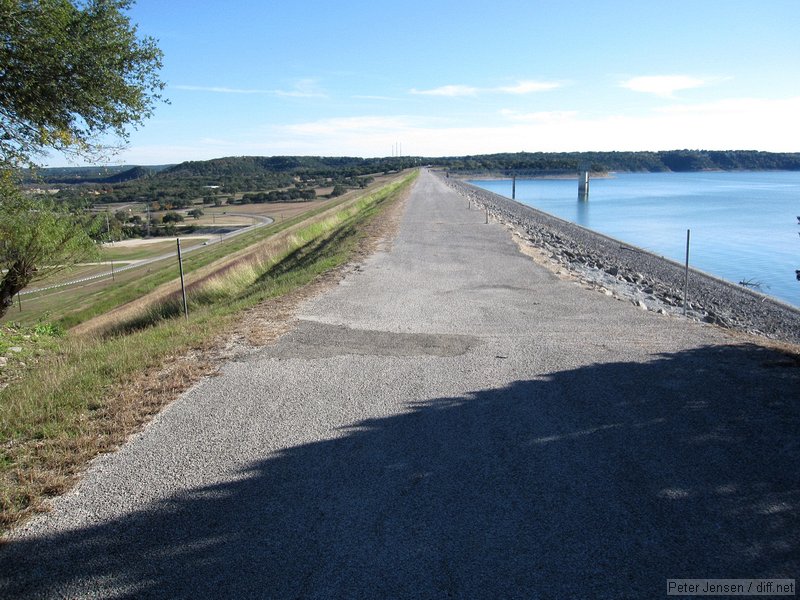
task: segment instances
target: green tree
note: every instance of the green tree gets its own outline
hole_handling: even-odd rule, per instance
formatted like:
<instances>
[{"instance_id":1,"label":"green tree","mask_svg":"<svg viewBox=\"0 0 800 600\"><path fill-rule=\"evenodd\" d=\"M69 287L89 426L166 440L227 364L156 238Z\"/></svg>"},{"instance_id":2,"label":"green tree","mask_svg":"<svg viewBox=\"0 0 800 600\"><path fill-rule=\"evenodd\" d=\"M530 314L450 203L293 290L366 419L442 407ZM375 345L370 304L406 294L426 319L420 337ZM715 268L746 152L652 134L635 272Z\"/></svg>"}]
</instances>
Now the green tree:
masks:
<instances>
[{"instance_id":1,"label":"green tree","mask_svg":"<svg viewBox=\"0 0 800 600\"><path fill-rule=\"evenodd\" d=\"M167 223L175 223L184 221L183 215L173 211L169 211L164 214L162 218L162 222L166 224Z\"/></svg>"},{"instance_id":2,"label":"green tree","mask_svg":"<svg viewBox=\"0 0 800 600\"><path fill-rule=\"evenodd\" d=\"M151 37L138 38L136 29L124 12L132 4L131 0L0 0L0 159L7 165L23 165L51 149L92 158L104 155L112 149L100 139L110 133L123 141L129 136L129 127L138 125L151 115L164 87L158 75L163 55Z\"/></svg>"},{"instance_id":3,"label":"green tree","mask_svg":"<svg viewBox=\"0 0 800 600\"><path fill-rule=\"evenodd\" d=\"M339 184L336 184L331 192L330 191L329 197L332 198L340 196L347 192L347 188L346 187Z\"/></svg>"},{"instance_id":4,"label":"green tree","mask_svg":"<svg viewBox=\"0 0 800 600\"><path fill-rule=\"evenodd\" d=\"M202 216L204 215L204 211L201 209L197 208L189 211L188 214L190 216L197 220L198 219Z\"/></svg>"},{"instance_id":5,"label":"green tree","mask_svg":"<svg viewBox=\"0 0 800 600\"><path fill-rule=\"evenodd\" d=\"M4 273L0 282L0 318L13 304L14 296L31 282L54 274L76 263L94 257L97 251L88 231L79 224L77 217L48 198L42 199L24 195L5 179L0 185L0 193L3 199L0 203L0 268ZM94 219L94 230L100 231L100 220Z\"/></svg>"},{"instance_id":6,"label":"green tree","mask_svg":"<svg viewBox=\"0 0 800 600\"><path fill-rule=\"evenodd\" d=\"M36 278L67 266L90 255L95 248L87 232L74 217L47 198L25 196L16 188L13 172L19 167L32 165L35 159L52 150L95 160L115 150L104 141L111 135L123 143L127 140L130 126L138 126L151 115L164 87L158 75L163 55L152 38L140 38L124 11L131 6L131 0L0 0L0 269L0 317L13 302L13 296Z\"/></svg>"}]
</instances>

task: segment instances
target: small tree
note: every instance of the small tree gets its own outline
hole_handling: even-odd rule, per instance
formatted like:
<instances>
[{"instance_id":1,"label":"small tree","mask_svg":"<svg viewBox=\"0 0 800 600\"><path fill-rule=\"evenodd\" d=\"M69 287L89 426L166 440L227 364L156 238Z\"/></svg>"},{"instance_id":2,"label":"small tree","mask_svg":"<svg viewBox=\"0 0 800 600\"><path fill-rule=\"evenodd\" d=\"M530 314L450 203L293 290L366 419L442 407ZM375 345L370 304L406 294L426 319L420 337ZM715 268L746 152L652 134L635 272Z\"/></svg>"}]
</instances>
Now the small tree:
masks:
<instances>
[{"instance_id":1,"label":"small tree","mask_svg":"<svg viewBox=\"0 0 800 600\"><path fill-rule=\"evenodd\" d=\"M332 198L340 196L346 193L347 192L347 188L346 187L339 184L336 184L333 189L329 195L330 198Z\"/></svg>"},{"instance_id":2,"label":"small tree","mask_svg":"<svg viewBox=\"0 0 800 600\"><path fill-rule=\"evenodd\" d=\"M14 296L33 281L52 275L78 262L93 258L97 253L97 247L86 230L77 221L76 217L57 205L49 198L25 196L6 181L0 185L0 267L4 272L0 285L0 318L13 304ZM95 218L94 228L100 231L100 222Z\"/></svg>"},{"instance_id":3,"label":"small tree","mask_svg":"<svg viewBox=\"0 0 800 600\"><path fill-rule=\"evenodd\" d=\"M164 214L162 218L162 222L166 224L167 223L176 223L184 221L183 215L173 211L169 211Z\"/></svg>"},{"instance_id":4,"label":"small tree","mask_svg":"<svg viewBox=\"0 0 800 600\"><path fill-rule=\"evenodd\" d=\"M202 216L204 215L204 211L201 209L197 208L189 211L188 214L190 216L197 220L198 219Z\"/></svg>"}]
</instances>

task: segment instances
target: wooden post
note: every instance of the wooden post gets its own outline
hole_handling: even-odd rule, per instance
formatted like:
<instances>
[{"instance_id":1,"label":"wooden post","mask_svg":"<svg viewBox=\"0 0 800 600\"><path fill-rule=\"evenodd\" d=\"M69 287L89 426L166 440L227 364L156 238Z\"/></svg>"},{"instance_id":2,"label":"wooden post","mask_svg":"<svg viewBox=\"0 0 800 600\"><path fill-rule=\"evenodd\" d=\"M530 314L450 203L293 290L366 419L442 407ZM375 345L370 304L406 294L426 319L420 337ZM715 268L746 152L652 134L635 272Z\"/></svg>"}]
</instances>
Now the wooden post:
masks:
<instances>
[{"instance_id":1,"label":"wooden post","mask_svg":"<svg viewBox=\"0 0 800 600\"><path fill-rule=\"evenodd\" d=\"M177 246L177 250L180 274L182 295L183 301L185 319L186 317L187 321L189 316L188 312L188 308L185 285L184 274L182 263L182 259L180 239L176 237Z\"/></svg>"}]
</instances>

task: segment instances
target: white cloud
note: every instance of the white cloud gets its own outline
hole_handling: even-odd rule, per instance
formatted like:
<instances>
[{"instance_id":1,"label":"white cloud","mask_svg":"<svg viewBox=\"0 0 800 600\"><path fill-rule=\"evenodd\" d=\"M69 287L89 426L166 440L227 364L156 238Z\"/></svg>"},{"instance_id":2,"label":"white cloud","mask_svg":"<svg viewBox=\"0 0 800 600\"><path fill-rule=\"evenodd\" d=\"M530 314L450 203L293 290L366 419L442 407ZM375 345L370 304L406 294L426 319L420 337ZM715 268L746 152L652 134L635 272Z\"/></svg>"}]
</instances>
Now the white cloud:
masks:
<instances>
[{"instance_id":1,"label":"white cloud","mask_svg":"<svg viewBox=\"0 0 800 600\"><path fill-rule=\"evenodd\" d=\"M678 91L700 87L706 85L712 81L684 75L670 75L666 76L645 76L635 77L625 81L620 82L619 86L637 92L652 94L663 97L671 97Z\"/></svg>"},{"instance_id":2,"label":"white cloud","mask_svg":"<svg viewBox=\"0 0 800 600\"><path fill-rule=\"evenodd\" d=\"M356 117L350 117L323 119L310 122L279 126L275 129L289 135L307 136L346 135L355 133L360 134L381 134L394 132L414 126L414 121L408 117L402 116L391 116L387 117L375 116L360 116Z\"/></svg>"},{"instance_id":3,"label":"white cloud","mask_svg":"<svg viewBox=\"0 0 800 600\"><path fill-rule=\"evenodd\" d=\"M688 106L667 106L639 116L620 114L588 117L573 111L550 111L523 113L504 109L500 114L511 122L494 125L452 126L446 121L399 116L385 117L367 116L338 119L328 119L276 128L275 137L280 139L283 149L302 141L303 147L314 147L313 152L370 156L388 155L394 141L401 141L406 153L428 156L460 155L510 151L639 150L661 150L683 148L726 149L757 149L769 151L799 151L800 121L794 116L800 112L800 97L785 99L738 99Z\"/></svg>"},{"instance_id":4,"label":"white cloud","mask_svg":"<svg viewBox=\"0 0 800 600\"><path fill-rule=\"evenodd\" d=\"M218 132L206 134L204 138L174 140L170 146L138 146L134 143L116 159L129 164L158 164L236 155L314 155L389 156L396 141L401 143L405 155L446 156L500 152L602 150L635 151L689 148L716 149L752 149L779 152L797 152L800 148L800 96L781 99L740 98L702 104L665 106L641 115L618 114L595 116L569 111L520 112L508 110L499 112L503 119L492 125L453 125L453 120L394 115L386 116L368 115L314 120L286 125L266 125L227 135Z\"/></svg>"},{"instance_id":5,"label":"white cloud","mask_svg":"<svg viewBox=\"0 0 800 600\"><path fill-rule=\"evenodd\" d=\"M727 99L711 102L687 105L671 105L658 108L655 112L671 115L706 115L712 117L718 117L724 115L734 115L747 114L756 115L771 112L776 111L782 113L792 109L797 104L797 98L772 100L753 98L737 98L735 99Z\"/></svg>"},{"instance_id":6,"label":"white cloud","mask_svg":"<svg viewBox=\"0 0 800 600\"><path fill-rule=\"evenodd\" d=\"M169 88L186 91L194 91L215 93L228 94L271 94L276 93L272 90L254 89L231 88L227 87L211 86L179 85L173 85Z\"/></svg>"},{"instance_id":7,"label":"white cloud","mask_svg":"<svg viewBox=\"0 0 800 600\"><path fill-rule=\"evenodd\" d=\"M557 82L552 82L527 80L525 81L520 81L515 85L495 88L490 91L517 95L535 93L553 90L562 86L562 84Z\"/></svg>"},{"instance_id":8,"label":"white cloud","mask_svg":"<svg viewBox=\"0 0 800 600\"><path fill-rule=\"evenodd\" d=\"M415 88L409 91L411 94L422 95L454 97L469 96L476 96L480 94L505 94L520 95L548 91L559 88L563 85L558 82L552 82L528 80L522 80L513 85L488 88L482 88L464 85L447 85L427 90L419 90Z\"/></svg>"},{"instance_id":9,"label":"white cloud","mask_svg":"<svg viewBox=\"0 0 800 600\"><path fill-rule=\"evenodd\" d=\"M317 97L319 98L328 96L318 85L315 79L304 79L296 82L292 90L274 90L275 95L285 97L308 98Z\"/></svg>"},{"instance_id":10,"label":"white cloud","mask_svg":"<svg viewBox=\"0 0 800 600\"><path fill-rule=\"evenodd\" d=\"M327 95L324 91L319 88L315 80L311 79L305 79L297 82L292 89L287 90L275 89L262 89L236 88L220 86L175 85L169 86L173 89L185 91L192 91L225 94L258 94L285 97L307 98L314 97L326 97Z\"/></svg>"},{"instance_id":11,"label":"white cloud","mask_svg":"<svg viewBox=\"0 0 800 600\"><path fill-rule=\"evenodd\" d=\"M478 94L479 89L474 87L463 85L447 85L428 90L420 90L414 89L410 90L410 94L421 95L454 97L465 96L473 96Z\"/></svg>"},{"instance_id":12,"label":"white cloud","mask_svg":"<svg viewBox=\"0 0 800 600\"><path fill-rule=\"evenodd\" d=\"M510 120L520 122L558 122L573 119L578 115L577 111L543 111L528 113L522 113L517 111L506 109L501 109L500 115Z\"/></svg>"}]
</instances>

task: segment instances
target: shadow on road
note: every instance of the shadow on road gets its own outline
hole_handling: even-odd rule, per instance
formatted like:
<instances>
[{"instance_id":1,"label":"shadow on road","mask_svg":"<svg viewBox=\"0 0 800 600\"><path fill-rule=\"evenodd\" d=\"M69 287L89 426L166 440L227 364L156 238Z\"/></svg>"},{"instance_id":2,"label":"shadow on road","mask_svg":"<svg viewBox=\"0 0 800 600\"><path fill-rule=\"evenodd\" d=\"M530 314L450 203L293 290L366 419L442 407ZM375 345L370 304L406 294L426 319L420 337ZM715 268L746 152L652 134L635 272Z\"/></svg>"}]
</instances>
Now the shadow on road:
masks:
<instances>
[{"instance_id":1,"label":"shadow on road","mask_svg":"<svg viewBox=\"0 0 800 600\"><path fill-rule=\"evenodd\" d=\"M705 348L663 356L651 362L599 364L459 397L415 403L403 414L355 423L335 439L291 448L270 459L253 464L234 481L184 492L112 522L42 538L8 543L0 552L0 595L7 597L48 595L83 589L103 595L117 585L116 597L484 597L655 597L664 595L666 578L721 578L794 577L800 572L800 477L798 455L800 368L795 360L750 345Z\"/></svg>"}]
</instances>

